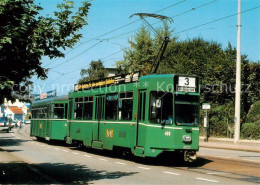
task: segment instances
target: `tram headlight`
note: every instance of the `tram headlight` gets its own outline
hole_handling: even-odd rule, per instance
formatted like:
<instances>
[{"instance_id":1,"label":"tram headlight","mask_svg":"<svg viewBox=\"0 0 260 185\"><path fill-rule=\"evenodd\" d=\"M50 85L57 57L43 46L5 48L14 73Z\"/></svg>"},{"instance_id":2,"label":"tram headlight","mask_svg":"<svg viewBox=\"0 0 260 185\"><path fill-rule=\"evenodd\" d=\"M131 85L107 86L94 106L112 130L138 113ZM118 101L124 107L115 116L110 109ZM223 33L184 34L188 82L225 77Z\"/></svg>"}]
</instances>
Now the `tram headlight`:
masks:
<instances>
[{"instance_id":1,"label":"tram headlight","mask_svg":"<svg viewBox=\"0 0 260 185\"><path fill-rule=\"evenodd\" d=\"M192 139L190 135L183 135L183 141L186 142L191 142Z\"/></svg>"}]
</instances>

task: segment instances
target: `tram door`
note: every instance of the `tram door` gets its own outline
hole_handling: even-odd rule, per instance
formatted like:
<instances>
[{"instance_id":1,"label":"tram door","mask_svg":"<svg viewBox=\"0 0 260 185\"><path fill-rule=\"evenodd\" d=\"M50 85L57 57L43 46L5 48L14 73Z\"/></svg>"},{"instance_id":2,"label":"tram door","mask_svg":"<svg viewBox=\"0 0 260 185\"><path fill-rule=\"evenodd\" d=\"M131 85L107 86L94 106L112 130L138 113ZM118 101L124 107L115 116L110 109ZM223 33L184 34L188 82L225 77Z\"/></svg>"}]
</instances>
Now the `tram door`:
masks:
<instances>
[{"instance_id":1,"label":"tram door","mask_svg":"<svg viewBox=\"0 0 260 185\"><path fill-rule=\"evenodd\" d=\"M52 120L53 105L54 104L49 104L47 107L47 121L46 125L47 123L46 130L46 136L45 137L49 136L50 137L51 137L50 133Z\"/></svg>"},{"instance_id":2,"label":"tram door","mask_svg":"<svg viewBox=\"0 0 260 185\"><path fill-rule=\"evenodd\" d=\"M139 127L139 123L140 123L144 124L145 122L146 116L145 118L146 108L146 90L139 90L138 101L138 118L137 131L136 146L144 146L144 141L142 135L143 131L140 131Z\"/></svg>"},{"instance_id":3,"label":"tram door","mask_svg":"<svg viewBox=\"0 0 260 185\"><path fill-rule=\"evenodd\" d=\"M68 123L67 136L70 137L71 135L71 128L72 114L73 109L74 111L73 106L73 99L69 99L68 114L68 116L67 120L68 118Z\"/></svg>"},{"instance_id":4,"label":"tram door","mask_svg":"<svg viewBox=\"0 0 260 185\"><path fill-rule=\"evenodd\" d=\"M96 141L100 141L100 129L101 131L100 127L101 127L100 125L102 120L104 120L104 114L105 100L105 96L104 95L100 96L95 97L95 120L98 121L92 124L93 132L93 140Z\"/></svg>"}]
</instances>

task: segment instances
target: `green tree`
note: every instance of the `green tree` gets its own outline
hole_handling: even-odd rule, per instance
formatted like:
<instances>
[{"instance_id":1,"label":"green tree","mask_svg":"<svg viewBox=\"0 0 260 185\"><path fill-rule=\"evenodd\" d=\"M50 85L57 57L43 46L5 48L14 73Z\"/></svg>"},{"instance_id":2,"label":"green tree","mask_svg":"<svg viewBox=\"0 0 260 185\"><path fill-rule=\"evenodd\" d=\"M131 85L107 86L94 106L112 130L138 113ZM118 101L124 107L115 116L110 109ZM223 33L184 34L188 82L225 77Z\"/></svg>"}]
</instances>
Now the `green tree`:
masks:
<instances>
[{"instance_id":1,"label":"green tree","mask_svg":"<svg viewBox=\"0 0 260 185\"><path fill-rule=\"evenodd\" d=\"M163 28L161 28L157 29L157 33L158 32L160 36L156 35L152 39L150 31L143 26L139 29L137 33L134 37L134 41L131 43L131 49L126 49L124 55L124 59L116 62L117 67L122 73L126 73L138 71L141 71L143 75L147 75L151 73L156 64L155 63L155 58L161 46L163 40L161 39L167 36L171 37L172 32L173 32L169 27L167 23L164 23ZM171 42L175 42L176 41L176 37L171 38Z\"/></svg>"},{"instance_id":2,"label":"green tree","mask_svg":"<svg viewBox=\"0 0 260 185\"><path fill-rule=\"evenodd\" d=\"M64 51L68 48L73 47L79 40L83 36L78 32L83 26L87 24L86 20L90 5L90 2L83 2L81 7L75 10L73 1L64 0L62 3L57 5L58 11L55 11L53 17L44 16L40 16L39 13L42 9L41 7L35 4L33 0L2 0L0 3L0 67L1 71L0 76L1 85L0 92L0 105L6 97L9 100L14 100L13 94L20 95L25 95L29 93L28 88L24 88L31 84L30 78L34 75L42 79L46 79L47 75L48 69L42 67L41 61L42 57L48 57L51 59L57 57L64 57Z\"/></svg>"},{"instance_id":3,"label":"green tree","mask_svg":"<svg viewBox=\"0 0 260 185\"><path fill-rule=\"evenodd\" d=\"M107 71L103 65L102 61L100 60L96 61L91 61L91 62L88 69L81 69L80 76L81 74L81 80L80 78L79 83L83 83L86 82L103 78L107 76Z\"/></svg>"}]
</instances>

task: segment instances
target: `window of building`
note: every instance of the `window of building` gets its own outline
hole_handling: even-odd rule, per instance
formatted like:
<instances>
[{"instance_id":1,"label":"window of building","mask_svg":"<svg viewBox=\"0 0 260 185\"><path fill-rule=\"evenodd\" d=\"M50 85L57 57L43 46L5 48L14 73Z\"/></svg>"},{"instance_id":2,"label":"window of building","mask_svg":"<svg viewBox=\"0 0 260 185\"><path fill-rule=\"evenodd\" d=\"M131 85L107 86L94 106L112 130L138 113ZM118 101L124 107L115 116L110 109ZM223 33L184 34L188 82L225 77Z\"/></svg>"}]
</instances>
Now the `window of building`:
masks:
<instances>
[{"instance_id":1,"label":"window of building","mask_svg":"<svg viewBox=\"0 0 260 185\"><path fill-rule=\"evenodd\" d=\"M82 119L83 117L83 98L76 98L75 100L74 115L74 119Z\"/></svg>"},{"instance_id":2,"label":"window of building","mask_svg":"<svg viewBox=\"0 0 260 185\"><path fill-rule=\"evenodd\" d=\"M90 120L92 119L93 111L93 96L89 96L91 97L85 97L84 99L84 103L83 108L84 106L83 113L83 119L86 120Z\"/></svg>"},{"instance_id":3,"label":"window of building","mask_svg":"<svg viewBox=\"0 0 260 185\"><path fill-rule=\"evenodd\" d=\"M149 119L151 123L170 124L172 124L173 116L173 94L170 92L151 92L150 97L150 115Z\"/></svg>"},{"instance_id":4,"label":"window of building","mask_svg":"<svg viewBox=\"0 0 260 185\"><path fill-rule=\"evenodd\" d=\"M133 92L122 92L124 93L120 93L120 96L118 106L119 110L118 112L118 116L119 120L132 120L133 104Z\"/></svg>"},{"instance_id":5,"label":"window of building","mask_svg":"<svg viewBox=\"0 0 260 185\"><path fill-rule=\"evenodd\" d=\"M106 96L106 98L105 119L110 120L116 120L117 118L117 114L118 98L118 94L110 94Z\"/></svg>"}]
</instances>

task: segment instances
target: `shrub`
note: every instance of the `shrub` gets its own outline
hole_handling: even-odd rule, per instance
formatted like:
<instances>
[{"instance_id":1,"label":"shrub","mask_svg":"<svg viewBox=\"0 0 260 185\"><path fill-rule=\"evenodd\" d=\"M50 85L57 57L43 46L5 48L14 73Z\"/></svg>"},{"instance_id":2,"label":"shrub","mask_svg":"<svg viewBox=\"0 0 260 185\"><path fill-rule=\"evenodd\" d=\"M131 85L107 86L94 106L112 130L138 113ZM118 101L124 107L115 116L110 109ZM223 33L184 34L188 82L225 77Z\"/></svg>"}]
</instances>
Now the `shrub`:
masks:
<instances>
[{"instance_id":1,"label":"shrub","mask_svg":"<svg viewBox=\"0 0 260 185\"><path fill-rule=\"evenodd\" d=\"M241 133L241 137L245 139L260 139L260 122L256 123L244 123L242 126Z\"/></svg>"},{"instance_id":2,"label":"shrub","mask_svg":"<svg viewBox=\"0 0 260 185\"><path fill-rule=\"evenodd\" d=\"M247 116L246 121L248 123L254 123L259 122L260 118L260 101L258 101L254 103L251 107Z\"/></svg>"}]
</instances>

